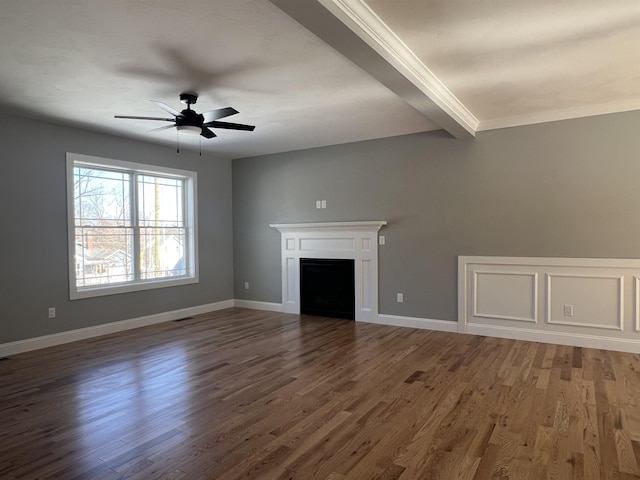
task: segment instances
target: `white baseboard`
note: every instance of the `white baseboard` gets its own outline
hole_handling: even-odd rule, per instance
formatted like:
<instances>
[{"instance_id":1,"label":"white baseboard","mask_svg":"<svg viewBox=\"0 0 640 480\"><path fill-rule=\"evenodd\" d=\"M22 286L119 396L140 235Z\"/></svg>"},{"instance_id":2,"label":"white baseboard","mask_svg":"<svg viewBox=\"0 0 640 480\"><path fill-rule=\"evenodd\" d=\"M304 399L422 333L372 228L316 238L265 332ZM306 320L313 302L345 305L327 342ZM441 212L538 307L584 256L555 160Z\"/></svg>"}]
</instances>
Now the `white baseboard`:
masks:
<instances>
[{"instance_id":1,"label":"white baseboard","mask_svg":"<svg viewBox=\"0 0 640 480\"><path fill-rule=\"evenodd\" d=\"M226 300L219 302L191 307L120 321L53 334L8 343L0 344L0 357L5 357L29 351L63 344L127 330L179 319L190 316L233 307L234 300Z\"/></svg>"},{"instance_id":2,"label":"white baseboard","mask_svg":"<svg viewBox=\"0 0 640 480\"><path fill-rule=\"evenodd\" d=\"M458 332L458 323L455 321L450 321L392 315L386 314L378 314L375 319L365 320L361 320L365 323L372 323L384 325L424 329L451 332ZM236 299L234 302L235 307L261 310L277 312L287 312L283 304L266 302Z\"/></svg>"},{"instance_id":3,"label":"white baseboard","mask_svg":"<svg viewBox=\"0 0 640 480\"><path fill-rule=\"evenodd\" d=\"M283 304L235 299L197 306L85 328L17 341L0 345L0 358L12 355L132 329L151 325L218 310L235 307L278 312L283 312ZM520 340L635 353L640 353L640 341L632 339L616 338L573 333L556 332L488 325L467 324L465 333L479 335ZM383 314L379 314L376 319L367 321L367 323L450 332L458 332L458 322Z\"/></svg>"},{"instance_id":4,"label":"white baseboard","mask_svg":"<svg viewBox=\"0 0 640 480\"><path fill-rule=\"evenodd\" d=\"M274 303L257 301L248 300L234 299L234 305L235 307L251 309L270 311L277 312L283 312L285 311L282 304L278 303Z\"/></svg>"},{"instance_id":5,"label":"white baseboard","mask_svg":"<svg viewBox=\"0 0 640 480\"><path fill-rule=\"evenodd\" d=\"M488 325L466 325L466 333L470 334L527 341L564 345L607 350L635 353L640 353L640 341L632 339L617 338L573 333L544 331L538 330Z\"/></svg>"},{"instance_id":6,"label":"white baseboard","mask_svg":"<svg viewBox=\"0 0 640 480\"><path fill-rule=\"evenodd\" d=\"M466 332L459 332L458 323L454 321L437 320L414 317L407 317L384 314L380 314L377 320L368 323L451 332L455 332L493 337L562 345L635 353L640 353L640 340L616 338L592 335L561 332L542 331L538 330L487 325L475 325L471 324L466 326Z\"/></svg>"},{"instance_id":7,"label":"white baseboard","mask_svg":"<svg viewBox=\"0 0 640 480\"><path fill-rule=\"evenodd\" d=\"M386 314L379 314L376 320L370 321L367 323L373 323L394 326L434 330L449 332L457 332L458 326L457 322L453 321L438 320L414 317L399 316Z\"/></svg>"}]
</instances>

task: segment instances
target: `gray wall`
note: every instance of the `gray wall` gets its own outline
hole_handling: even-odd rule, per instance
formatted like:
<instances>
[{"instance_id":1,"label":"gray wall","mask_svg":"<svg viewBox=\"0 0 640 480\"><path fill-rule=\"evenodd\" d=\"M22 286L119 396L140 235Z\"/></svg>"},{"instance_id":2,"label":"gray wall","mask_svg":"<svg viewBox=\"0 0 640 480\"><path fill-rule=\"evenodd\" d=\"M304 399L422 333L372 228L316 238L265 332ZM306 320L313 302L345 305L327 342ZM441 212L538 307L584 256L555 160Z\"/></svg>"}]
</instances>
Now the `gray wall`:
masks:
<instances>
[{"instance_id":1,"label":"gray wall","mask_svg":"<svg viewBox=\"0 0 640 480\"><path fill-rule=\"evenodd\" d=\"M269 223L363 220L387 220L389 225L380 232L386 236L386 245L380 247L380 313L456 321L457 317L457 255L640 258L640 111L485 132L472 140L455 140L440 131L245 159L233 160L234 280L235 298L280 303L281 297L280 234ZM315 200L327 199L327 210L315 210ZM404 304L395 303L396 292L404 292ZM250 282L250 290L244 290L244 281Z\"/></svg>"},{"instance_id":2,"label":"gray wall","mask_svg":"<svg viewBox=\"0 0 640 480\"><path fill-rule=\"evenodd\" d=\"M0 120L0 131L2 186L0 190L1 261L0 276L0 344L13 341L225 300L233 298L232 277L233 273L232 254L231 162L182 150L180 155L173 149L20 118L3 116ZM153 164L196 171L198 175L198 201L200 280L198 284L80 300L69 301L68 272L65 155L67 151L134 162ZM50 305L57 308L57 319L47 319L47 309Z\"/></svg>"}]
</instances>

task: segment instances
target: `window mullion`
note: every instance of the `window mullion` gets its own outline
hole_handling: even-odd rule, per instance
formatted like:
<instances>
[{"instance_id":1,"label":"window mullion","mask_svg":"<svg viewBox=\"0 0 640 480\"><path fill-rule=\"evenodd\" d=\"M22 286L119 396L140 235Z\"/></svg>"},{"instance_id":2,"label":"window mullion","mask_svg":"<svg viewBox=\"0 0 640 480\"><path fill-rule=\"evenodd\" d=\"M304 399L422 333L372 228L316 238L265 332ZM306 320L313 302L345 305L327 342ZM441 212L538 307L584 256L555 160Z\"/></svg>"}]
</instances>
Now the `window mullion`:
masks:
<instances>
[{"instance_id":1,"label":"window mullion","mask_svg":"<svg viewBox=\"0 0 640 480\"><path fill-rule=\"evenodd\" d=\"M140 230L138 210L138 200L139 196L138 179L138 175L136 172L132 172L130 185L131 191L130 196L131 200L130 204L131 218L133 230L133 253L132 251L134 274L134 279L137 281L141 279L141 249Z\"/></svg>"}]
</instances>

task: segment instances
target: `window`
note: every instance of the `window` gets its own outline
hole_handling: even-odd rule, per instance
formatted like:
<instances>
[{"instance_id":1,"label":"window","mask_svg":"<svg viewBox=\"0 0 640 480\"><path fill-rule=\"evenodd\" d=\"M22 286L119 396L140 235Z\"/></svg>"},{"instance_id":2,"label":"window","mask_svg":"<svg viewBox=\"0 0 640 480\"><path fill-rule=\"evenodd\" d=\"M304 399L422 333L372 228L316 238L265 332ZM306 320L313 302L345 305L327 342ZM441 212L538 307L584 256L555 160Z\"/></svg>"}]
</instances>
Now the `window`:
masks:
<instances>
[{"instance_id":1,"label":"window","mask_svg":"<svg viewBox=\"0 0 640 480\"><path fill-rule=\"evenodd\" d=\"M74 299L192 283L197 283L196 203L196 173L76 154L67 153L70 297Z\"/></svg>"}]
</instances>

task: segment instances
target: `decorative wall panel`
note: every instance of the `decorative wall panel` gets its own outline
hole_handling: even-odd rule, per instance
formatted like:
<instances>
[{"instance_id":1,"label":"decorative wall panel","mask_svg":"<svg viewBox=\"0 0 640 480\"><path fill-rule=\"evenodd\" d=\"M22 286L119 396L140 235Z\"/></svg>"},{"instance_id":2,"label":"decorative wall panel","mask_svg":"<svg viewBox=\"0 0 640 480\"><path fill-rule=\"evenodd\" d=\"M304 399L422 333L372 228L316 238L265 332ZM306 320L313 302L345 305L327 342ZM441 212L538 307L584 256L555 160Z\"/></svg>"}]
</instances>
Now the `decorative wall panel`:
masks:
<instances>
[{"instance_id":1,"label":"decorative wall panel","mask_svg":"<svg viewBox=\"0 0 640 480\"><path fill-rule=\"evenodd\" d=\"M479 257L459 256L458 261L458 331L484 335L636 352L640 353L640 259L603 259L512 257Z\"/></svg>"},{"instance_id":2,"label":"decorative wall panel","mask_svg":"<svg viewBox=\"0 0 640 480\"><path fill-rule=\"evenodd\" d=\"M490 271L474 270L473 314L474 318L485 318L490 319L495 318L518 321L537 322L537 299L538 295L537 284L537 273L509 271Z\"/></svg>"}]
</instances>

